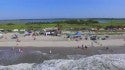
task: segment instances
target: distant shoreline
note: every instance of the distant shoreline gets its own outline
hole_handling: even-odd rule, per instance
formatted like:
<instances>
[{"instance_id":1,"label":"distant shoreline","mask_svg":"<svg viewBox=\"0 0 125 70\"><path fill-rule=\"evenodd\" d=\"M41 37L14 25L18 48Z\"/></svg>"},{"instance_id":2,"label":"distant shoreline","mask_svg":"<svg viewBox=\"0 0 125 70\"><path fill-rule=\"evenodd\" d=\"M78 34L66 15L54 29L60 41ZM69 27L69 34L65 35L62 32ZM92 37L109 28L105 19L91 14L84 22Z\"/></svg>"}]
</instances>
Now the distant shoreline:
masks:
<instances>
[{"instance_id":1,"label":"distant shoreline","mask_svg":"<svg viewBox=\"0 0 125 70\"><path fill-rule=\"evenodd\" d=\"M15 25L15 23L18 24L22 23L22 24L30 22L55 22L67 20L72 20L76 19L85 20L91 19L91 20L104 21L117 20L125 20L125 18L44 18L42 19L0 19L0 24L14 23Z\"/></svg>"},{"instance_id":2,"label":"distant shoreline","mask_svg":"<svg viewBox=\"0 0 125 70\"><path fill-rule=\"evenodd\" d=\"M37 18L31 19L33 18L24 18L20 19L0 19L1 20L42 20L55 19L102 19L109 20L107 19L112 20L125 20L125 18Z\"/></svg>"}]
</instances>

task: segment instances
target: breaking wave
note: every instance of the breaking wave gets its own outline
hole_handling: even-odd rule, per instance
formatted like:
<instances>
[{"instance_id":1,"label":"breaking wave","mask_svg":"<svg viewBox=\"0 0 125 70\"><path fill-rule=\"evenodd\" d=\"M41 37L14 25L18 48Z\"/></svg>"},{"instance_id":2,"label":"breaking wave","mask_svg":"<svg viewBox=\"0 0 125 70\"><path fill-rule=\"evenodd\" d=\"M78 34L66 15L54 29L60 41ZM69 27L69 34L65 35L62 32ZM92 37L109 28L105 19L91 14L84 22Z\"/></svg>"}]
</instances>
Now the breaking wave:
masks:
<instances>
[{"instance_id":1,"label":"breaking wave","mask_svg":"<svg viewBox=\"0 0 125 70\"><path fill-rule=\"evenodd\" d=\"M125 70L125 54L103 54L101 55L96 55L88 57L83 57L79 56L82 58L74 59L61 59L45 60L44 62L37 64L39 63L34 63L30 64L26 63L19 64L6 66L0 66L0 70Z\"/></svg>"}]
</instances>

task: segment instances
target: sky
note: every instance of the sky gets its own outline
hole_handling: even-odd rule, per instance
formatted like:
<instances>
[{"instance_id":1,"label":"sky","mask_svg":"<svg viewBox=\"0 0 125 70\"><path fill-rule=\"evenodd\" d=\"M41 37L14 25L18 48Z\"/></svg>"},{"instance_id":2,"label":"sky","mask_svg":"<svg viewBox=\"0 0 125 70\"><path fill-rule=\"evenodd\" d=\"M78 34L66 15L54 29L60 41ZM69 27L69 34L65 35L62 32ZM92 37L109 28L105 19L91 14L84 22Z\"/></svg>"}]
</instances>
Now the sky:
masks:
<instances>
[{"instance_id":1,"label":"sky","mask_svg":"<svg viewBox=\"0 0 125 70\"><path fill-rule=\"evenodd\" d=\"M1 0L0 3L0 19L34 19L51 18L125 18L125 0Z\"/></svg>"}]
</instances>

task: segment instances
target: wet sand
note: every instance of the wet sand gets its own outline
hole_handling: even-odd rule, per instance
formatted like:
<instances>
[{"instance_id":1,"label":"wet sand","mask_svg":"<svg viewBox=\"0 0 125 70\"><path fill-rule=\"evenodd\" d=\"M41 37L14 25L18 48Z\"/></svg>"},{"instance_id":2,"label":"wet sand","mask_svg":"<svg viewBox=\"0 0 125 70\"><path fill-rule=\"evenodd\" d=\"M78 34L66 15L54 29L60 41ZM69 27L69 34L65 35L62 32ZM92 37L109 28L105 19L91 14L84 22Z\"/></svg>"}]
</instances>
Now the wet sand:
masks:
<instances>
[{"instance_id":1,"label":"wet sand","mask_svg":"<svg viewBox=\"0 0 125 70\"><path fill-rule=\"evenodd\" d=\"M80 57L76 55L78 55L87 57L88 56L96 55L107 54L125 54L125 46L117 47L107 47L109 48L103 47L90 47L86 49L74 47L33 47L29 46L31 47L18 47L14 48L10 47L0 47L0 65L10 65L22 63L40 63L44 61L44 60L59 59L69 59L68 56L69 55L73 55L77 58ZM19 50L20 48L20 52ZM51 53L50 51L51 49Z\"/></svg>"},{"instance_id":2,"label":"wet sand","mask_svg":"<svg viewBox=\"0 0 125 70\"><path fill-rule=\"evenodd\" d=\"M89 47L86 49L81 47L77 48L79 47L36 47L38 48L34 47L17 47L20 48L24 51L30 50L41 51L43 53L50 53L50 49L52 53L50 54L55 54L70 55L79 54L91 56L91 55L102 54L125 54L125 46L118 46L120 47L114 46L116 47L107 47L109 48L105 47ZM15 49L17 49L16 47Z\"/></svg>"},{"instance_id":3,"label":"wet sand","mask_svg":"<svg viewBox=\"0 0 125 70\"><path fill-rule=\"evenodd\" d=\"M10 49L15 50L20 49L25 53L27 51L42 51L40 52L50 54L50 50L51 52L51 54L55 54L69 55L73 55L78 54L92 56L90 55L103 54L125 54L125 46L121 46L117 47L118 46L112 47L107 47L109 48L105 47L89 47L86 49L81 47L77 48L79 47L36 47L31 46L27 47L0 47L0 50L5 50Z\"/></svg>"}]
</instances>

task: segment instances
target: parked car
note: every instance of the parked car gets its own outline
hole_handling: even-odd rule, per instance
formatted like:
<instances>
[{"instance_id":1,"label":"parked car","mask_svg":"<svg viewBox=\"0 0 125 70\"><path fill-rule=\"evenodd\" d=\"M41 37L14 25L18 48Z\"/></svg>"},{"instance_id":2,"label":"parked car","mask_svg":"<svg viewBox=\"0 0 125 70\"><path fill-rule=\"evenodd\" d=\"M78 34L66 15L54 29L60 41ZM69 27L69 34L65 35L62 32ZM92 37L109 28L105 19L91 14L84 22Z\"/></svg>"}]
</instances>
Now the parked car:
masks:
<instances>
[{"instance_id":1,"label":"parked car","mask_svg":"<svg viewBox=\"0 0 125 70\"><path fill-rule=\"evenodd\" d=\"M11 38L12 39L17 39L18 38L18 34L13 34Z\"/></svg>"},{"instance_id":2,"label":"parked car","mask_svg":"<svg viewBox=\"0 0 125 70\"><path fill-rule=\"evenodd\" d=\"M92 36L91 35L90 40L97 40L97 36Z\"/></svg>"},{"instance_id":3,"label":"parked car","mask_svg":"<svg viewBox=\"0 0 125 70\"><path fill-rule=\"evenodd\" d=\"M3 37L3 34L1 32L0 34L0 39L4 38Z\"/></svg>"}]
</instances>

